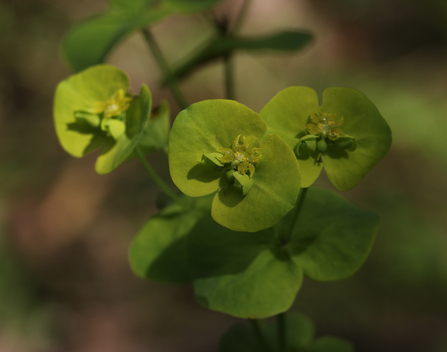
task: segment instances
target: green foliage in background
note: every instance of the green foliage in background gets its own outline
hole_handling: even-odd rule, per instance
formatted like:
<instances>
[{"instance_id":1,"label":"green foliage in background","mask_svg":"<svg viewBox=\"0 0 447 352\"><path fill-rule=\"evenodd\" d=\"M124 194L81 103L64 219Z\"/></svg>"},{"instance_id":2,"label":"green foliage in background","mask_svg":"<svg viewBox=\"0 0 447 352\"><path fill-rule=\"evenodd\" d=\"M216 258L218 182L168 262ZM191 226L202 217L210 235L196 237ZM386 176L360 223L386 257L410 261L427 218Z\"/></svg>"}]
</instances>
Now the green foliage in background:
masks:
<instances>
[{"instance_id":1,"label":"green foliage in background","mask_svg":"<svg viewBox=\"0 0 447 352\"><path fill-rule=\"evenodd\" d=\"M302 31L285 31L270 35L259 37L249 37L233 35L229 36L220 33L214 37L200 49L195 51L193 55L182 63L178 64L178 67L173 67L173 75L170 79L180 79L191 73L202 65L230 55L236 51L256 52L257 51L272 50L276 52L290 53L299 50L305 46L312 40L312 34Z\"/></svg>"},{"instance_id":2,"label":"green foliage in background","mask_svg":"<svg viewBox=\"0 0 447 352\"><path fill-rule=\"evenodd\" d=\"M286 352L354 352L353 346L346 340L330 336L325 336L315 339L314 327L311 321L303 315L294 313L296 314L290 314L285 317L287 328ZM246 324L238 323L229 328L220 339L219 344L219 352L265 352L263 351L279 352L283 349L279 346L277 336L278 326L278 322L267 324L263 324L258 331L266 337L262 345L255 330Z\"/></svg>"},{"instance_id":3,"label":"green foliage in background","mask_svg":"<svg viewBox=\"0 0 447 352\"><path fill-rule=\"evenodd\" d=\"M221 0L198 0L194 1L178 0L164 0L160 1L152 0L125 1L121 0L113 0L111 3L111 8L106 12L84 21L73 27L67 35L63 45L63 53L70 66L76 71L80 71L90 66L102 63L113 48L131 34L136 31L153 24L175 13L190 13L199 12L211 7Z\"/></svg>"}]
</instances>

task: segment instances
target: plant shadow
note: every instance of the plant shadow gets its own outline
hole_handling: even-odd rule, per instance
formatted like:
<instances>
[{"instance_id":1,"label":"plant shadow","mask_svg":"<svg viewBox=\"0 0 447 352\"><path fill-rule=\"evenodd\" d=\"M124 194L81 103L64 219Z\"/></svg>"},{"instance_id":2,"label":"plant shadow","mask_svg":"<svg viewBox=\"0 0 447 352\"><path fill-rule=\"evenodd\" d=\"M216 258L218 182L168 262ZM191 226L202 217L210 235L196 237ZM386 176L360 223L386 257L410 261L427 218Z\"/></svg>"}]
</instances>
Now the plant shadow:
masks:
<instances>
[{"instance_id":1,"label":"plant shadow","mask_svg":"<svg viewBox=\"0 0 447 352\"><path fill-rule=\"evenodd\" d=\"M90 135L92 136L91 140L86 146L83 151L84 155L95 150L101 146L104 141L105 137L103 133L98 132L98 129L87 125L82 125L75 122L67 124L67 130L76 132L81 134Z\"/></svg>"},{"instance_id":2,"label":"plant shadow","mask_svg":"<svg viewBox=\"0 0 447 352\"><path fill-rule=\"evenodd\" d=\"M199 163L194 166L194 167L190 169L187 175L187 180L193 179L197 180L201 182L208 183L213 181L219 178L223 175L224 171L224 170L218 172L214 171L207 167Z\"/></svg>"}]
</instances>

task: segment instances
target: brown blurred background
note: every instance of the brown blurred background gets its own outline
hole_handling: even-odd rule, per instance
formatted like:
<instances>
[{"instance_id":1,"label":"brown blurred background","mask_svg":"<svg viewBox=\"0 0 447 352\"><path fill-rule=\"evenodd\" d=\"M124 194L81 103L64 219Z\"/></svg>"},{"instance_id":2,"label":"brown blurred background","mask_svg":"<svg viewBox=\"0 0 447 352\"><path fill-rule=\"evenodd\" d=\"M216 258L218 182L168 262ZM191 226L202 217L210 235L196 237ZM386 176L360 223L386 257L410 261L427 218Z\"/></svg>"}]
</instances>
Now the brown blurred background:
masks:
<instances>
[{"instance_id":1,"label":"brown blurred background","mask_svg":"<svg viewBox=\"0 0 447 352\"><path fill-rule=\"evenodd\" d=\"M32 0L0 0L0 352L54 351L201 352L216 351L218 337L237 319L207 310L195 302L191 287L175 287L146 282L132 275L126 253L133 236L147 219L156 212L155 200L159 192L137 160L124 165L105 177L94 173L95 154L76 160L61 150L55 135L52 118L52 99L56 84L72 73L58 55L63 36L72 25L107 8L106 1ZM293 309L304 313L315 321L318 335L331 334L350 339L359 351L447 352L447 182L447 0L254 0L241 32L245 34L260 34L294 28L310 29L315 35L314 43L295 55L257 54L238 54L235 60L237 99L257 112L280 90L292 85L308 85L319 92L330 86L350 86L362 91L374 102L393 130L393 145L389 153L358 186L343 195L357 204L381 213L382 221L372 253L360 271L349 279L332 283L304 282ZM168 91L157 86L160 74L140 35L136 33L114 50L107 61L128 72L135 92L144 81L152 89L155 103L169 98L175 116L178 110ZM178 62L190 53L211 34L212 29L206 17L195 15L173 17L153 27L154 34L169 62ZM190 102L223 97L223 65L219 63L204 67L180 84ZM242 1L227 0L214 10L215 16L236 15ZM169 179L166 159L155 153L148 158L164 178ZM317 183L332 188L324 177Z\"/></svg>"}]
</instances>

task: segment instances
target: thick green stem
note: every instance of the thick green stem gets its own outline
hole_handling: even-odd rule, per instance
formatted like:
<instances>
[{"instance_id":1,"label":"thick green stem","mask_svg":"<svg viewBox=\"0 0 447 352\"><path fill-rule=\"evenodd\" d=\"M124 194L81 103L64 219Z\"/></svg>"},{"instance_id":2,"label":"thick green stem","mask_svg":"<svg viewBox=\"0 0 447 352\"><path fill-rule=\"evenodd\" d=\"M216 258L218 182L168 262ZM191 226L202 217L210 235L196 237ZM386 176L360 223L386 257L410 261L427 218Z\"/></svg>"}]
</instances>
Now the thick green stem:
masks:
<instances>
[{"instance_id":1,"label":"thick green stem","mask_svg":"<svg viewBox=\"0 0 447 352\"><path fill-rule=\"evenodd\" d=\"M277 316L277 320L278 332L277 330L278 336L278 342L279 352L286 352L287 341L287 337L286 318L285 313L281 313Z\"/></svg>"},{"instance_id":2,"label":"thick green stem","mask_svg":"<svg viewBox=\"0 0 447 352\"><path fill-rule=\"evenodd\" d=\"M305 197L307 193L308 188L301 188L295 206L292 221L289 228L287 233L284 234L283 240L287 243L290 239L293 233L295 227L297 223L299 216Z\"/></svg>"},{"instance_id":3,"label":"thick green stem","mask_svg":"<svg viewBox=\"0 0 447 352\"><path fill-rule=\"evenodd\" d=\"M180 88L168 64L164 58L151 32L146 28L142 29L142 33L148 45L160 68L167 80L167 83L170 90L180 109L186 109L189 105Z\"/></svg>"},{"instance_id":4,"label":"thick green stem","mask_svg":"<svg viewBox=\"0 0 447 352\"><path fill-rule=\"evenodd\" d=\"M225 75L226 99L235 100L234 81L233 71L232 54L230 53L224 57L225 67Z\"/></svg>"},{"instance_id":5,"label":"thick green stem","mask_svg":"<svg viewBox=\"0 0 447 352\"><path fill-rule=\"evenodd\" d=\"M178 196L163 180L155 171L148 162L139 147L135 147L135 151L137 155L141 161L143 165L148 172L152 178L163 191L174 201L179 203L180 202L180 198Z\"/></svg>"},{"instance_id":6,"label":"thick green stem","mask_svg":"<svg viewBox=\"0 0 447 352\"><path fill-rule=\"evenodd\" d=\"M259 321L258 319L249 319L249 320L252 324L256 337L257 338L262 351L265 352L270 352L270 347L267 340L264 335L260 326Z\"/></svg>"}]
</instances>

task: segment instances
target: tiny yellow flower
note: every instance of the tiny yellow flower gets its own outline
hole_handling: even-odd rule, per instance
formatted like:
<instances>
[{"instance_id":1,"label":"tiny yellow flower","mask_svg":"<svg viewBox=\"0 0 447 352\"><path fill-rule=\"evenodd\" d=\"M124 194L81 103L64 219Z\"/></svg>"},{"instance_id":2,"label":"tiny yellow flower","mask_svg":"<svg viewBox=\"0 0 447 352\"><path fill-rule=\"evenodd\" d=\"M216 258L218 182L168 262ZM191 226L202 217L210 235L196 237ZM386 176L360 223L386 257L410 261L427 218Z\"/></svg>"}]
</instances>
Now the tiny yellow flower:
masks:
<instances>
[{"instance_id":1,"label":"tiny yellow flower","mask_svg":"<svg viewBox=\"0 0 447 352\"><path fill-rule=\"evenodd\" d=\"M335 121L336 114L329 114L320 110L317 112L313 112L310 116L312 123L307 124L302 128L306 128L309 134L319 134L324 138L326 137L330 140L336 141L340 136L344 136L343 131L339 128L343 123L343 116L339 121Z\"/></svg>"},{"instance_id":2,"label":"tiny yellow flower","mask_svg":"<svg viewBox=\"0 0 447 352\"><path fill-rule=\"evenodd\" d=\"M259 152L259 148L249 148L249 144L246 138L242 135L238 135L234 141L231 148L221 148L216 151L222 154L222 156L217 158L222 164L226 164L231 163L231 168L238 171L241 175L245 175L248 171L250 179L254 175L255 169L254 164L261 160L262 156Z\"/></svg>"},{"instance_id":3,"label":"tiny yellow flower","mask_svg":"<svg viewBox=\"0 0 447 352\"><path fill-rule=\"evenodd\" d=\"M110 97L108 101L102 102L95 102L94 113L99 114L105 114L102 116L106 119L116 116L120 115L129 108L130 102L132 99L131 97L127 97L123 89L120 89Z\"/></svg>"}]
</instances>

